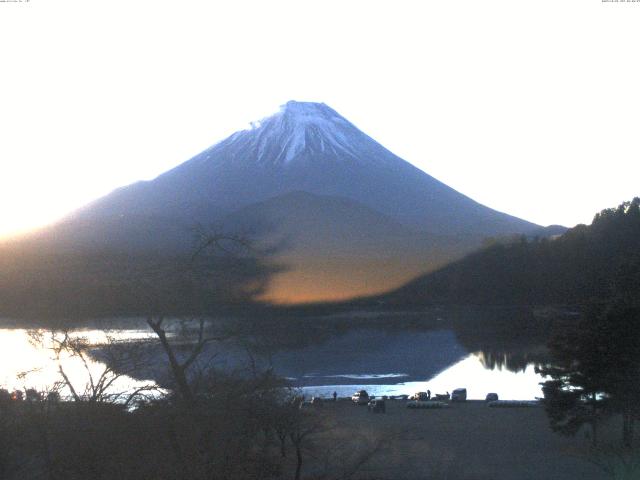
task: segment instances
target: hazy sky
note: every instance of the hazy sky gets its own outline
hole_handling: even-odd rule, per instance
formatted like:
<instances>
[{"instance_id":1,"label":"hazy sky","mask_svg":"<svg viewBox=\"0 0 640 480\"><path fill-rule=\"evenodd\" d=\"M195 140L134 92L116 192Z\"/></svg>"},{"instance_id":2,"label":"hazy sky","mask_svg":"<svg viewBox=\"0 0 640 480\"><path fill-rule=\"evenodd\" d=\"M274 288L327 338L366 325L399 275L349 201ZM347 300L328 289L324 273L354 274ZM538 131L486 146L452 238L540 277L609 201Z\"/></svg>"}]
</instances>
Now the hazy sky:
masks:
<instances>
[{"instance_id":1,"label":"hazy sky","mask_svg":"<svg viewBox=\"0 0 640 480\"><path fill-rule=\"evenodd\" d=\"M595 212L640 194L640 2L616 3L599 0L311 1L99 1L25 0L21 3L0 2L0 235L43 224L121 185L152 178L290 100L323 101L395 153L449 185L488 206L543 224L589 222Z\"/></svg>"}]
</instances>

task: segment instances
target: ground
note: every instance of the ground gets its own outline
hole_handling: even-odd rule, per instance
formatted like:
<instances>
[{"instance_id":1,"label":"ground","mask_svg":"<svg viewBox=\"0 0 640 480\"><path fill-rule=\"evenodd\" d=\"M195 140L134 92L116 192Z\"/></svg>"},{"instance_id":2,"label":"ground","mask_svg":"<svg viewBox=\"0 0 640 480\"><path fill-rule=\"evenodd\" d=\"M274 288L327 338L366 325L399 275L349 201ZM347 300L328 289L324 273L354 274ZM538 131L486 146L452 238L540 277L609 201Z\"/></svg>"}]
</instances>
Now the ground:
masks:
<instances>
[{"instance_id":1,"label":"ground","mask_svg":"<svg viewBox=\"0 0 640 480\"><path fill-rule=\"evenodd\" d=\"M345 433L361 438L371 446L381 440L382 447L360 472L359 478L392 479L513 480L568 479L598 480L607 478L604 473L588 456L590 441L583 432L575 437L560 436L550 430L543 407L517 408L489 408L484 402L474 401L451 405L449 409L427 410L406 409L406 401L399 400L387 401L386 414L375 414L344 399L336 402L326 402L322 409L334 427L327 437L345 438ZM330 439L323 447L329 448L332 444Z\"/></svg>"}]
</instances>

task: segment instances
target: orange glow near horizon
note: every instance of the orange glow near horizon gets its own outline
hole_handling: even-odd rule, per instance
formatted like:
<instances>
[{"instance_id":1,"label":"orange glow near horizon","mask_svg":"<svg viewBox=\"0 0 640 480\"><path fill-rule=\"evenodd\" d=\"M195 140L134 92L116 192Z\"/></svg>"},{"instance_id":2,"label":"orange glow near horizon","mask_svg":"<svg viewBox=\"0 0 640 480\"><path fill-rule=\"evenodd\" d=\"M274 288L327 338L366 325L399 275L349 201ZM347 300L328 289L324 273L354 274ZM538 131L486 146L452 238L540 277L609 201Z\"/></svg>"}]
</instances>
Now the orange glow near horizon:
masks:
<instances>
[{"instance_id":1,"label":"orange glow near horizon","mask_svg":"<svg viewBox=\"0 0 640 480\"><path fill-rule=\"evenodd\" d=\"M438 265L428 263L424 258L413 262L377 262L373 260L357 262L347 260L338 267L325 264L298 260L292 270L278 274L272 278L266 293L259 299L281 305L287 305L350 300L358 297L385 293L406 283L419 275L433 271ZM314 259L319 263L323 259Z\"/></svg>"}]
</instances>

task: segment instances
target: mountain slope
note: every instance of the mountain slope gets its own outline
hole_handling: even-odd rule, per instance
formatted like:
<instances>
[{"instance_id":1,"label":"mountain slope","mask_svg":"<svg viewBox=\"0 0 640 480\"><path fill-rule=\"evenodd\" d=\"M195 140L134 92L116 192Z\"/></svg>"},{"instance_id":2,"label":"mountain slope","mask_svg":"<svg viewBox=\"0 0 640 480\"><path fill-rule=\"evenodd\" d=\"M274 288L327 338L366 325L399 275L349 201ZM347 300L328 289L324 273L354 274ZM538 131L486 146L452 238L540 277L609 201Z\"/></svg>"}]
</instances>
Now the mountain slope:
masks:
<instances>
[{"instance_id":1,"label":"mountain slope","mask_svg":"<svg viewBox=\"0 0 640 480\"><path fill-rule=\"evenodd\" d=\"M289 102L276 114L234 134L155 179L123 187L71 214L64 220L19 241L23 249L60 255L118 253L129 255L183 255L193 248L194 226L209 226L226 233L250 233L251 239L264 248L279 247L270 260L286 269L266 280L260 273L260 285L269 285L264 298L284 302L332 300L375 293L397 287L412 278L446 264L479 246L484 238L532 232L541 227L486 207L449 187L390 152L329 107L318 103Z\"/></svg>"}]
</instances>

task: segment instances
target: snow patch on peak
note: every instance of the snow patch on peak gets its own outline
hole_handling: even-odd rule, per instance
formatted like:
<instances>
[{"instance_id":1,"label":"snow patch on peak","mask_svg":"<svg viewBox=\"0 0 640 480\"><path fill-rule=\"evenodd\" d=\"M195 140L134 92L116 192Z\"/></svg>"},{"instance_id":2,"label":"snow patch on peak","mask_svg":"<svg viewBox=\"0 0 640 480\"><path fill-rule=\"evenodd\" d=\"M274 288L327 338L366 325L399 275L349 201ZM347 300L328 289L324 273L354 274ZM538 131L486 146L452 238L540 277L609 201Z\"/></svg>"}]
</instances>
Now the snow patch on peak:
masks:
<instances>
[{"instance_id":1,"label":"snow patch on peak","mask_svg":"<svg viewBox=\"0 0 640 480\"><path fill-rule=\"evenodd\" d=\"M250 123L250 128L237 132L213 148L219 148L225 145L233 145L243 158L253 158L257 163L286 165L293 162L297 157L318 154L340 160L348 158L359 160L362 144L369 142L368 138L353 125L326 104L322 103L290 101L280 107L279 111L268 117Z\"/></svg>"},{"instance_id":2,"label":"snow patch on peak","mask_svg":"<svg viewBox=\"0 0 640 480\"><path fill-rule=\"evenodd\" d=\"M323 103L303 102L291 101L281 107L281 111L266 121L274 124L276 133L282 133L285 138L281 138L285 163L289 163L309 146L317 148L323 153L345 154L351 156L358 156L348 138L351 130L356 129L351 124L332 109Z\"/></svg>"},{"instance_id":3,"label":"snow patch on peak","mask_svg":"<svg viewBox=\"0 0 640 480\"><path fill-rule=\"evenodd\" d=\"M348 121L341 116L334 110L323 103L289 101L280 108L280 114L297 123L312 123L333 122L344 125L350 125Z\"/></svg>"}]
</instances>

